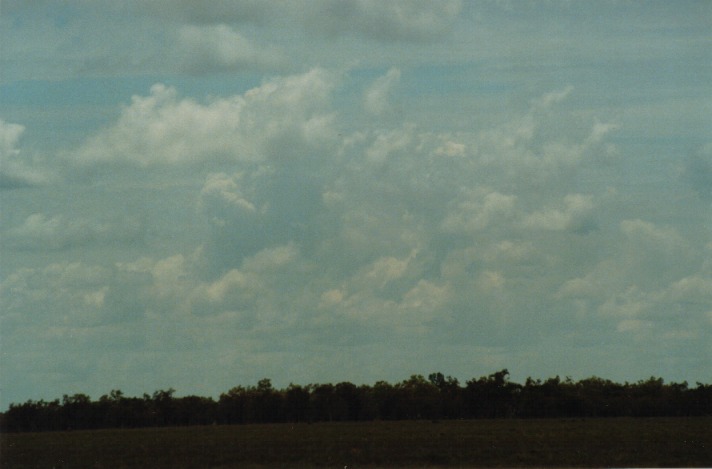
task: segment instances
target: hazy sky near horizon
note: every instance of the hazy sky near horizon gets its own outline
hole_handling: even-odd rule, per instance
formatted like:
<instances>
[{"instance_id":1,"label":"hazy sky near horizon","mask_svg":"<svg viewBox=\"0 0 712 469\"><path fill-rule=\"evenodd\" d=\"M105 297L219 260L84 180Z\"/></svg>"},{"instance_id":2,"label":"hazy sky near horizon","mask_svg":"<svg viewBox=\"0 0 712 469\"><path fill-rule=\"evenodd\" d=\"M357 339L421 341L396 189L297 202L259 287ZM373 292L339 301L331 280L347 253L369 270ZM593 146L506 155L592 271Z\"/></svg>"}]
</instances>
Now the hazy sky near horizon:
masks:
<instances>
[{"instance_id":1,"label":"hazy sky near horizon","mask_svg":"<svg viewBox=\"0 0 712 469\"><path fill-rule=\"evenodd\" d=\"M439 371L466 380L508 367L514 381L558 375L636 381L653 375L676 381L712 381L712 3L708 1L434 1L326 0L303 1L221 0L32 1L4 0L0 6L0 405L81 392L96 398L118 388L131 395L172 387L180 394L212 395L268 377L279 387L294 383L399 381L415 373Z\"/></svg>"}]
</instances>

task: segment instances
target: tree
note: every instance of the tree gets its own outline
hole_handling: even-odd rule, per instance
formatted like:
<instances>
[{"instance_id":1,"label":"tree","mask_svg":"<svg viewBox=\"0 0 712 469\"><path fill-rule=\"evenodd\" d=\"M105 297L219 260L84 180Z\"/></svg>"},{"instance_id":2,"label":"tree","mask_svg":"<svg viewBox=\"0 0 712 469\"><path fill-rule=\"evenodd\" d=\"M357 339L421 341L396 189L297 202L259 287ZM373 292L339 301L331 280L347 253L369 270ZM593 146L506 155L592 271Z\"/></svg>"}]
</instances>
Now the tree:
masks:
<instances>
[{"instance_id":1,"label":"tree","mask_svg":"<svg viewBox=\"0 0 712 469\"><path fill-rule=\"evenodd\" d=\"M402 382L398 386L401 405L399 407L402 413L400 418L413 419L435 419L440 417L438 389L435 385L428 381L421 375L412 375L409 379Z\"/></svg>"},{"instance_id":2,"label":"tree","mask_svg":"<svg viewBox=\"0 0 712 469\"><path fill-rule=\"evenodd\" d=\"M442 373L438 372L429 374L428 378L431 383L439 389L439 415L443 418L459 418L462 414L463 410L462 401L461 390L458 379L449 376L445 377Z\"/></svg>"},{"instance_id":3,"label":"tree","mask_svg":"<svg viewBox=\"0 0 712 469\"><path fill-rule=\"evenodd\" d=\"M333 403L334 399L334 386L331 384L319 384L311 386L310 404L311 414L311 419L315 421L330 421L334 420L334 407Z\"/></svg>"},{"instance_id":4,"label":"tree","mask_svg":"<svg viewBox=\"0 0 712 469\"><path fill-rule=\"evenodd\" d=\"M85 429L94 427L92 408L92 402L89 396L84 394L79 393L71 396L63 395L61 414L62 427L67 430L78 429Z\"/></svg>"},{"instance_id":5,"label":"tree","mask_svg":"<svg viewBox=\"0 0 712 469\"><path fill-rule=\"evenodd\" d=\"M507 369L502 370L494 373L485 378L473 379L466 382L465 398L468 417L481 418L493 418L510 417L514 416L516 408L515 403L515 395L521 391L521 385L508 382L509 373Z\"/></svg>"},{"instance_id":6,"label":"tree","mask_svg":"<svg viewBox=\"0 0 712 469\"><path fill-rule=\"evenodd\" d=\"M246 420L247 390L241 386L237 386L232 388L226 393L221 394L218 401L219 415L219 420L221 423L234 424L244 423Z\"/></svg>"},{"instance_id":7,"label":"tree","mask_svg":"<svg viewBox=\"0 0 712 469\"><path fill-rule=\"evenodd\" d=\"M335 385L334 391L335 403L334 402L336 417L337 420L347 420L352 421L359 420L361 414L361 410L363 402L361 392L357 386L349 382L342 382Z\"/></svg>"},{"instance_id":8,"label":"tree","mask_svg":"<svg viewBox=\"0 0 712 469\"><path fill-rule=\"evenodd\" d=\"M310 418L309 409L310 397L309 390L304 387L290 383L285 394L285 410L287 420L294 422L301 422L306 421Z\"/></svg>"}]
</instances>

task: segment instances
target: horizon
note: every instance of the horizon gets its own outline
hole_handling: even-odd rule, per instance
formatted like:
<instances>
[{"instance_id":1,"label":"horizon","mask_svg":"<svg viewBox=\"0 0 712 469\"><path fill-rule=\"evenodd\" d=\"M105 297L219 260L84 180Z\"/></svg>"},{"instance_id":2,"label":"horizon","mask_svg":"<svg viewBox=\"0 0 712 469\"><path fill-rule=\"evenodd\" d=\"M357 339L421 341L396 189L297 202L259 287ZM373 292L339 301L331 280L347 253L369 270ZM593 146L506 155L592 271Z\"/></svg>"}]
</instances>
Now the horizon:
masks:
<instances>
[{"instance_id":1,"label":"horizon","mask_svg":"<svg viewBox=\"0 0 712 469\"><path fill-rule=\"evenodd\" d=\"M411 386L413 382L419 383L424 382L436 389L442 390L441 385L445 384L445 390L453 386L464 391L469 389L472 384L476 390L478 385L490 383L501 383L508 387L512 386L524 392L530 385L534 388L548 385L552 382L561 387L574 385L596 389L596 384L591 385L592 381L630 388L645 387L652 382L658 382L666 388L680 390L677 385L681 385L689 392L711 388L712 384L700 382L691 383L670 381L661 376L653 376L635 381L616 381L600 376L591 376L580 379L574 379L569 376L562 377L558 375L547 377L537 377L529 376L520 382L513 380L507 368L481 376L474 376L464 379L439 372L431 372L427 374L413 374L401 380L393 381L379 380L372 383L354 383L350 381L301 383L290 380L287 386L275 386L270 378L264 377L253 383L237 383L215 395L184 394L172 387L131 395L126 394L120 389L112 389L98 396L94 396L80 392L71 395L64 393L61 398L32 400L13 402L5 409L0 409L0 414L5 413L14 406L58 402L64 405L65 400L72 401L78 397L88 398L90 402L100 402L107 398L112 400L129 399L155 400L157 396L167 396L174 399L197 397L215 402L229 399L234 391L249 392L265 388L277 393L288 393L292 387L300 388L311 393L321 386L337 386L343 384L352 385L360 389L372 389L379 384L383 383L395 389L402 385Z\"/></svg>"},{"instance_id":2,"label":"horizon","mask_svg":"<svg viewBox=\"0 0 712 469\"><path fill-rule=\"evenodd\" d=\"M572 2L307 0L291 2L220 0L196 8L191 2L162 0L30 2L7 0L0 9L0 406L82 392L94 397L118 388L130 396L170 387L188 395L214 396L240 383L248 385L268 376L278 389L295 379L305 382L394 382L431 369L456 377L476 377L507 367L512 381L553 375L635 382L655 375L669 382L712 382L712 47L712 3L701 1Z\"/></svg>"}]
</instances>

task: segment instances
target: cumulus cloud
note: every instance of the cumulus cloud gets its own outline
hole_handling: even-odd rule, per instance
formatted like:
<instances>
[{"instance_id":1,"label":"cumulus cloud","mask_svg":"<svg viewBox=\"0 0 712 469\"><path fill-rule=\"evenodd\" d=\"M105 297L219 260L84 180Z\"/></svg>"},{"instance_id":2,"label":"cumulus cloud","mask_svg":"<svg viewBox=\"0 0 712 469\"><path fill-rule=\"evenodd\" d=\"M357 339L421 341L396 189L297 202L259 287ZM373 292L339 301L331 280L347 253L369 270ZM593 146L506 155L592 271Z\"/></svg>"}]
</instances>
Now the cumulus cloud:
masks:
<instances>
[{"instance_id":1,"label":"cumulus cloud","mask_svg":"<svg viewBox=\"0 0 712 469\"><path fill-rule=\"evenodd\" d=\"M526 216L523 221L524 226L528 228L558 231L564 230L587 231L592 227L592 223L588 217L589 214L594 207L593 197L581 194L569 194L564 197L563 203L564 207L560 209L549 209L540 211L536 211Z\"/></svg>"},{"instance_id":2,"label":"cumulus cloud","mask_svg":"<svg viewBox=\"0 0 712 469\"><path fill-rule=\"evenodd\" d=\"M6 230L3 235L8 246L16 249L43 250L60 250L96 244L102 244L140 242L144 234L144 229L140 222L133 219L127 219L107 221L96 221L84 218L68 218L62 215L49 216L41 213L36 213L27 217L21 225Z\"/></svg>"},{"instance_id":3,"label":"cumulus cloud","mask_svg":"<svg viewBox=\"0 0 712 469\"><path fill-rule=\"evenodd\" d=\"M572 175L584 165L589 166L612 160L617 148L605 140L608 135L619 128L618 124L601 122L595 119L592 125L572 115L568 115L568 119L576 122L576 132L570 132L565 135L561 132L561 116L551 112L559 103L570 95L574 88L568 87L561 91L547 93L532 102L527 112L513 117L500 125L481 130L474 141L467 146L480 164L493 177L501 178L521 188L525 186L538 187L556 182L557 187L573 181ZM589 129L587 134L581 131Z\"/></svg>"},{"instance_id":4,"label":"cumulus cloud","mask_svg":"<svg viewBox=\"0 0 712 469\"><path fill-rule=\"evenodd\" d=\"M560 2L500 8L503 2L340 0L279 1L259 0L106 0L10 1L3 2L2 98L6 121L0 121L0 186L3 190L0 228L2 345L3 399L52 398L67 392L101 393L113 388L139 394L163 386L208 395L267 376L279 380L393 380L422 366L466 377L508 366L512 372L608 374L625 380L657 374L685 379L707 373L711 325L710 152L705 143L709 111L700 82L708 53L704 7L676 9L672 23L669 8L563 8ZM701 142L687 159L688 142Z\"/></svg>"},{"instance_id":5,"label":"cumulus cloud","mask_svg":"<svg viewBox=\"0 0 712 469\"><path fill-rule=\"evenodd\" d=\"M157 165L231 161L256 162L271 157L287 158L296 151L303 151L321 140L330 138L330 113L323 111L335 83L333 75L321 69L315 69L307 73L272 80L241 95L218 99L203 104L189 98L181 99L175 89L159 83L152 86L148 96L134 96L130 104L124 108L117 122L91 138L76 151L67 155L68 160L85 165L93 165L98 163L127 164L148 167Z\"/></svg>"},{"instance_id":6,"label":"cumulus cloud","mask_svg":"<svg viewBox=\"0 0 712 469\"><path fill-rule=\"evenodd\" d=\"M240 174L231 177L223 173L209 174L202 189L201 194L204 200L208 200L212 198L217 199L218 203L223 202L227 205L241 211L252 212L256 211L255 205L244 197L238 184L241 178ZM218 219L214 221L221 225L224 221ZM213 205L209 202L208 205Z\"/></svg>"},{"instance_id":7,"label":"cumulus cloud","mask_svg":"<svg viewBox=\"0 0 712 469\"><path fill-rule=\"evenodd\" d=\"M110 163L128 163L144 166L175 163L195 162L209 158L224 157L235 145L233 136L240 121L240 113L243 103L242 99L223 100L204 106L190 99L179 101L176 89L160 84L151 87L149 96L134 96L130 105L124 108L118 122L90 139L68 158L81 164Z\"/></svg>"},{"instance_id":8,"label":"cumulus cloud","mask_svg":"<svg viewBox=\"0 0 712 469\"><path fill-rule=\"evenodd\" d=\"M11 123L0 119L0 190L18 188L31 186L47 182L48 178L45 174L32 167L31 161L28 161L25 154L18 148L18 144L21 137L25 130L25 127L19 124Z\"/></svg>"},{"instance_id":9,"label":"cumulus cloud","mask_svg":"<svg viewBox=\"0 0 712 469\"><path fill-rule=\"evenodd\" d=\"M3 297L12 290L12 300L7 302L3 317L3 324L9 327L28 327L38 340L47 339L54 333L60 333L63 338L70 339L74 332L86 335L91 329L93 339L99 343L103 327L109 324L134 322L145 314L144 294L142 284L148 279L144 276L128 275L114 268L76 262L52 263L44 267L20 269L4 279L0 287ZM23 324L26 317L33 317L36 322Z\"/></svg>"},{"instance_id":10,"label":"cumulus cloud","mask_svg":"<svg viewBox=\"0 0 712 469\"><path fill-rule=\"evenodd\" d=\"M450 232L472 232L483 229L489 225L511 216L516 205L517 196L502 194L496 191L488 192L480 190L465 194L464 200L458 202L448 213L443 222L443 230Z\"/></svg>"},{"instance_id":11,"label":"cumulus cloud","mask_svg":"<svg viewBox=\"0 0 712 469\"><path fill-rule=\"evenodd\" d=\"M629 239L635 243L641 243L648 246L653 246L657 248L662 248L668 251L679 247L684 244L684 240L674 228L668 227L660 227L650 222L639 219L623 220L620 224L621 230Z\"/></svg>"},{"instance_id":12,"label":"cumulus cloud","mask_svg":"<svg viewBox=\"0 0 712 469\"><path fill-rule=\"evenodd\" d=\"M273 47L267 47L257 46L226 24L219 24L212 26L185 26L180 30L176 53L183 68L190 73L203 74L220 71L247 69L275 69L286 63L286 59L282 52Z\"/></svg>"},{"instance_id":13,"label":"cumulus cloud","mask_svg":"<svg viewBox=\"0 0 712 469\"><path fill-rule=\"evenodd\" d=\"M303 74L270 80L242 94L205 103L180 98L175 90L158 84L147 97L134 97L115 124L100 132L77 153L86 163L101 163L100 157L91 161L90 150L106 160L144 166L229 162L234 171L205 172L199 196L200 214L211 224L200 254L208 279L195 277L191 298L182 309L240 316L250 325L270 309L293 300L304 308L323 312L321 325L339 318L397 316L404 306L415 307L421 291L441 291L439 307L460 311L463 294L472 289L487 297L485 309L494 311L506 291L538 264L556 256L554 246L531 240L507 239L515 233L526 238L528 230L583 230L592 227L593 196L574 193L562 196L554 190L541 194L536 186L512 184L511 172L531 173L531 167L552 168L538 150L547 145L568 145L574 149L587 144L585 133L578 142L563 143L548 136L544 146L535 141L536 128L549 117L531 112L486 132L435 133L423 131L413 124L337 136L336 128L343 124L331 108L331 95L338 81L335 76L318 68ZM287 245L299 252L299 261L279 265L297 269L286 275L294 285L283 292L263 283L257 296L248 292L257 288L256 274L244 270L266 253L274 253ZM298 301L284 295L305 282L304 272L310 272L317 258L322 273L313 272ZM512 153L524 155L531 166L513 166ZM593 127L597 142L605 140L606 130ZM382 79L385 84L398 77L393 68ZM538 208L529 207L532 195ZM564 97L553 97L551 106ZM328 317L328 310L341 313Z\"/></svg>"},{"instance_id":14,"label":"cumulus cloud","mask_svg":"<svg viewBox=\"0 0 712 469\"><path fill-rule=\"evenodd\" d=\"M400 70L396 68L392 68L383 76L378 78L365 93L364 98L364 106L367 111L376 115L382 115L389 107L389 96L392 89L400 79Z\"/></svg>"},{"instance_id":15,"label":"cumulus cloud","mask_svg":"<svg viewBox=\"0 0 712 469\"><path fill-rule=\"evenodd\" d=\"M99 340L126 310L126 321L140 324L142 347L166 350L211 350L237 369L246 350L297 350L308 344L347 343L362 346L383 339L438 341L447 336L452 343L466 344L474 340L490 346L520 336L522 345L565 328L573 338L572 325L557 326L558 315L622 334L640 334L662 328L661 305L677 307L684 292L698 292L706 286L705 276L669 271L655 283L650 261L665 247L668 258L687 253L681 233L632 217L593 230L603 200L615 199L620 193L596 186L585 194L573 190L577 171L586 171L585 150L604 143L613 126L589 122L572 138L541 131L554 116L526 109L506 122L487 129L434 132L408 122L370 130L354 129L332 107L338 76L318 68L302 74L272 79L240 95L203 101L180 97L176 89L156 84L148 96L135 96L116 120L67 157L93 168L122 165L127 172L184 168L190 175L197 211L190 215L203 234L191 255L172 253L161 259L146 258L102 267L95 283L78 289L61 304L83 313L84 329L56 327L54 339L82 333L86 341ZM35 213L14 229L13 240L58 249L111 240L117 223ZM32 271L39 284L52 283L50 272ZM602 250L604 239L614 238L622 251ZM7 286L29 282L30 274L17 275ZM650 296L656 285L669 293ZM394 79L394 68L381 79ZM548 106L555 106L560 98L552 97ZM48 299L35 291L38 303ZM18 303L30 301L20 294Z\"/></svg>"},{"instance_id":16,"label":"cumulus cloud","mask_svg":"<svg viewBox=\"0 0 712 469\"><path fill-rule=\"evenodd\" d=\"M0 155L2 155L3 159L12 157L17 155L20 151L15 147L25 129L22 125L10 123L0 120Z\"/></svg>"}]
</instances>

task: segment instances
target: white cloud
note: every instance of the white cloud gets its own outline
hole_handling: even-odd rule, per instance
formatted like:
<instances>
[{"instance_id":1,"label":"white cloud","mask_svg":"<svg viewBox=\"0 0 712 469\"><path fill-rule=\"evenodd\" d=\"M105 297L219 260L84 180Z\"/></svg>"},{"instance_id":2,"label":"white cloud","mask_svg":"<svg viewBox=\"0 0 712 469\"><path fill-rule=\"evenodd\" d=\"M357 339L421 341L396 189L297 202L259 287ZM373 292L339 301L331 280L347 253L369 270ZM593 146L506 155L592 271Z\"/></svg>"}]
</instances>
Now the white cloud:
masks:
<instances>
[{"instance_id":1,"label":"white cloud","mask_svg":"<svg viewBox=\"0 0 712 469\"><path fill-rule=\"evenodd\" d=\"M710 311L710 195L709 94L704 82L710 47L704 7L584 6L562 8L567 2L520 3L505 11L498 2L342 0L287 1L247 0L126 0L69 0L3 3L2 111L8 120L0 122L0 186L18 189L2 191L1 231L2 287L3 399L53 398L66 392L105 392L112 387L139 393L170 385L182 392L215 393L266 376L279 380L396 379L404 371L423 366L466 377L504 367L531 375L593 373L634 380L642 373L687 379L709 375Z\"/></svg>"},{"instance_id":2,"label":"white cloud","mask_svg":"<svg viewBox=\"0 0 712 469\"><path fill-rule=\"evenodd\" d=\"M11 123L0 119L0 190L17 188L46 183L49 179L46 174L34 168L31 160L28 160L25 153L18 148L18 144L22 135L25 131L25 127L19 124Z\"/></svg>"},{"instance_id":3,"label":"white cloud","mask_svg":"<svg viewBox=\"0 0 712 469\"><path fill-rule=\"evenodd\" d=\"M681 279L671 284L669 288L665 293L666 296L675 301L680 301L701 304L712 304L712 278L699 275L693 275Z\"/></svg>"},{"instance_id":4,"label":"white cloud","mask_svg":"<svg viewBox=\"0 0 712 469\"><path fill-rule=\"evenodd\" d=\"M21 135L25 130L24 126L7 122L0 120L0 155L3 159L15 157L19 154L19 150L16 147Z\"/></svg>"},{"instance_id":5,"label":"white cloud","mask_svg":"<svg viewBox=\"0 0 712 469\"><path fill-rule=\"evenodd\" d=\"M418 283L405 294L399 307L400 311L411 318L403 324L407 327L414 325L422 327L427 325L427 321L437 318L443 318L448 315L446 305L450 301L451 293L447 286L439 285L434 282L421 279Z\"/></svg>"},{"instance_id":6,"label":"white cloud","mask_svg":"<svg viewBox=\"0 0 712 469\"><path fill-rule=\"evenodd\" d=\"M331 138L330 117L324 110L335 82L333 75L321 69L314 69L304 74L271 80L240 95L218 99L202 104L188 98L179 100L176 89L160 84L153 85L149 96L134 96L130 105L124 108L117 122L91 138L68 158L83 164L110 163L128 163L145 167L166 164L194 164L207 161L237 161L248 162L261 161L269 157L287 157L296 151L302 151Z\"/></svg>"},{"instance_id":7,"label":"white cloud","mask_svg":"<svg viewBox=\"0 0 712 469\"><path fill-rule=\"evenodd\" d=\"M595 123L590 133L585 142L586 145L589 145L599 143L609 133L620 129L620 125L613 123L609 123L595 122Z\"/></svg>"},{"instance_id":8,"label":"white cloud","mask_svg":"<svg viewBox=\"0 0 712 469\"><path fill-rule=\"evenodd\" d=\"M97 329L109 324L134 322L142 315L144 311L132 309L132 300L143 295L136 287L138 282L132 282L112 268L86 264L79 262L64 262L49 265L41 268L29 268L18 270L4 279L0 286L0 291L9 301L4 301L3 322L7 328L21 328L23 338L27 334L36 338L45 336L49 329L74 330ZM30 324L25 321L28 317L34 318ZM144 281L145 277L135 280Z\"/></svg>"},{"instance_id":9,"label":"white cloud","mask_svg":"<svg viewBox=\"0 0 712 469\"><path fill-rule=\"evenodd\" d=\"M623 220L620 224L621 229L628 239L634 243L646 246L652 246L665 249L667 251L681 247L685 245L685 241L673 227L659 227L652 223L639 219L630 219L628 220Z\"/></svg>"},{"instance_id":10,"label":"white cloud","mask_svg":"<svg viewBox=\"0 0 712 469\"><path fill-rule=\"evenodd\" d=\"M413 142L416 137L415 133L417 129L412 125L405 125L404 127L395 130L382 132L378 133L375 140L371 146L367 151L368 161L378 164L384 164L388 158L394 155L401 154L410 149Z\"/></svg>"},{"instance_id":11,"label":"white cloud","mask_svg":"<svg viewBox=\"0 0 712 469\"><path fill-rule=\"evenodd\" d=\"M224 24L210 26L183 26L180 31L177 47L178 60L186 71L197 74L206 74L217 71L248 69L276 69L286 63L286 58L282 52L273 47L257 46L236 31Z\"/></svg>"},{"instance_id":12,"label":"white cloud","mask_svg":"<svg viewBox=\"0 0 712 469\"><path fill-rule=\"evenodd\" d=\"M456 157L464 156L466 151L466 146L465 144L452 141L445 141L443 145L439 147L435 150L435 154L439 156Z\"/></svg>"},{"instance_id":13,"label":"white cloud","mask_svg":"<svg viewBox=\"0 0 712 469\"><path fill-rule=\"evenodd\" d=\"M391 68L385 75L378 78L374 82L366 91L364 97L364 106L367 111L376 115L380 115L388 110L390 105L389 98L393 88L398 82L401 74L399 69L395 68Z\"/></svg>"},{"instance_id":14,"label":"white cloud","mask_svg":"<svg viewBox=\"0 0 712 469\"><path fill-rule=\"evenodd\" d=\"M236 134L244 101L241 97L219 101L203 106L190 99L178 101L176 89L160 84L152 86L150 95L146 97L134 96L130 105L124 109L117 123L88 140L77 152L69 157L85 164L108 162L127 162L144 166L162 164L195 162L209 158L227 158L226 153L233 153L235 148L241 144ZM249 158L249 147L245 153L239 156Z\"/></svg>"},{"instance_id":15,"label":"white cloud","mask_svg":"<svg viewBox=\"0 0 712 469\"><path fill-rule=\"evenodd\" d=\"M131 219L100 221L78 218L70 219L61 215L51 216L40 213L36 213L27 217L21 225L6 230L4 234L8 245L17 249L46 250L58 250L98 244L140 242L144 234L144 228L138 221Z\"/></svg>"},{"instance_id":16,"label":"white cloud","mask_svg":"<svg viewBox=\"0 0 712 469\"><path fill-rule=\"evenodd\" d=\"M232 206L241 211L255 212L256 208L254 204L246 199L237 183L241 177L240 173L234 177L230 177L224 173L217 173L208 175L200 195L205 199L216 198L223 202L227 205Z\"/></svg>"},{"instance_id":17,"label":"white cloud","mask_svg":"<svg viewBox=\"0 0 712 469\"><path fill-rule=\"evenodd\" d=\"M569 85L564 88L560 90L549 92L538 98L532 101L535 108L539 108L546 109L551 107L551 106L560 102L567 98L571 93L575 87Z\"/></svg>"},{"instance_id":18,"label":"white cloud","mask_svg":"<svg viewBox=\"0 0 712 469\"><path fill-rule=\"evenodd\" d=\"M477 288L485 292L490 292L502 289L505 283L505 279L502 273L494 271L483 271L478 277L476 284Z\"/></svg>"},{"instance_id":19,"label":"white cloud","mask_svg":"<svg viewBox=\"0 0 712 469\"><path fill-rule=\"evenodd\" d=\"M443 229L447 232L460 232L469 233L484 229L492 223L505 221L514 214L514 210L516 206L517 197L513 195L502 194L496 191L476 190L478 191L465 191L463 199L456 202L448 211L442 224Z\"/></svg>"},{"instance_id":20,"label":"white cloud","mask_svg":"<svg viewBox=\"0 0 712 469\"><path fill-rule=\"evenodd\" d=\"M409 259L398 259L394 257L383 257L374 262L366 274L366 277L373 280L381 288L385 287L386 284L391 281L399 278L407 271Z\"/></svg>"},{"instance_id":21,"label":"white cloud","mask_svg":"<svg viewBox=\"0 0 712 469\"><path fill-rule=\"evenodd\" d=\"M586 229L587 218L589 214L594 207L593 197L581 194L569 194L564 197L562 209L550 209L534 212L526 216L523 221L523 225L527 228L557 231L575 229Z\"/></svg>"}]
</instances>

